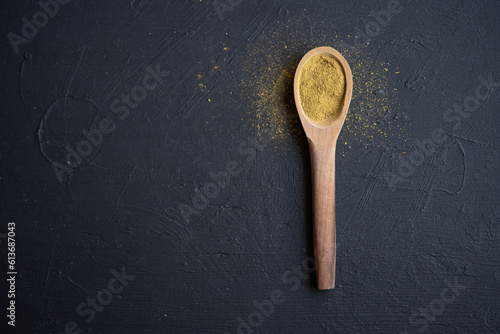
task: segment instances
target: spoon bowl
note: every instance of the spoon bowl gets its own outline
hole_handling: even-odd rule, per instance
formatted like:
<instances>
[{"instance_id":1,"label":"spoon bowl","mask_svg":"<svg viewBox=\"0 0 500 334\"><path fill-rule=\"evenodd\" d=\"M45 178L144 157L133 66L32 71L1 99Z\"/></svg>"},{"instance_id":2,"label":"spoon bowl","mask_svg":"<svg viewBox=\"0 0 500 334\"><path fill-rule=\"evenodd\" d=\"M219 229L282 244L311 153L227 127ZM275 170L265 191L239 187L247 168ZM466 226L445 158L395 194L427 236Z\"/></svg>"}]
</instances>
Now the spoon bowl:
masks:
<instances>
[{"instance_id":1,"label":"spoon bowl","mask_svg":"<svg viewBox=\"0 0 500 334\"><path fill-rule=\"evenodd\" d=\"M309 137L309 133L313 134L315 131L312 129L317 128L322 129L330 127L339 133L345 119L346 118L352 95L353 83L351 70L345 58L336 50L330 47L318 47L307 52L299 63L295 73L294 82L294 97L298 113L307 136ZM307 61L315 56L319 56L324 55L331 56L340 63L345 76L345 94L338 113L333 117L323 122L317 122L309 118L306 114L303 107L300 94L300 77L303 68Z\"/></svg>"},{"instance_id":2,"label":"spoon bowl","mask_svg":"<svg viewBox=\"0 0 500 334\"><path fill-rule=\"evenodd\" d=\"M294 79L294 97L299 116L308 140L311 158L313 200L314 250L317 284L319 290L333 289L335 285L336 243L335 198L335 159L336 143L345 120L352 96L353 83L351 70L345 58L336 50L330 47L318 47L308 52L302 59L297 68ZM300 92L300 80L303 68L307 61L313 57L327 55L338 61L343 71L345 78L345 93L337 113L323 121L315 121L308 117L303 107Z\"/></svg>"}]
</instances>

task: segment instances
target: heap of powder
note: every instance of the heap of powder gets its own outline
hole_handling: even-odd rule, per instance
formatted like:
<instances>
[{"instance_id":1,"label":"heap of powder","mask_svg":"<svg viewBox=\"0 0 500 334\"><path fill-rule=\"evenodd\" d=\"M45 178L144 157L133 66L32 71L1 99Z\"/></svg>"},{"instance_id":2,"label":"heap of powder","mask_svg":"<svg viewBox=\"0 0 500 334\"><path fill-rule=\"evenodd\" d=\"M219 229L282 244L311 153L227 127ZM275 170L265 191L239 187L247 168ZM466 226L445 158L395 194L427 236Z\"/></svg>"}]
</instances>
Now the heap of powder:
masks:
<instances>
[{"instance_id":1,"label":"heap of powder","mask_svg":"<svg viewBox=\"0 0 500 334\"><path fill-rule=\"evenodd\" d=\"M324 55L316 55L307 60L301 71L299 82L299 89L301 102L305 113L310 119L316 122L323 122L337 117L340 111L340 107L345 93L345 76L342 68L339 62L333 56L322 54Z\"/></svg>"}]
</instances>

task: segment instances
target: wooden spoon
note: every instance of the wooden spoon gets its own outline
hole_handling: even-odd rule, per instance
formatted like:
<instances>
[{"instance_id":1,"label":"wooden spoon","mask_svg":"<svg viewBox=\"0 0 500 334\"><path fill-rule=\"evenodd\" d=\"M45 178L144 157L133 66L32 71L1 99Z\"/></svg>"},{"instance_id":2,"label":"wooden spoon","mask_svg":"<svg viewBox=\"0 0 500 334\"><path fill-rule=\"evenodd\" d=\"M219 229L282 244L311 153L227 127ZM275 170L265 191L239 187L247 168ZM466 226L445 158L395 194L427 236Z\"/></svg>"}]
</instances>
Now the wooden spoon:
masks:
<instances>
[{"instance_id":1,"label":"wooden spoon","mask_svg":"<svg viewBox=\"0 0 500 334\"><path fill-rule=\"evenodd\" d=\"M308 52L302 59L297 68L294 79L294 94L296 105L300 119L308 140L311 158L313 197L314 250L317 281L317 285L319 290L333 289L335 285L336 243L335 212L335 159L336 143L347 113L351 100L353 85L351 69L342 55L334 49L329 47L318 47ZM312 57L318 55L329 55L333 57L340 63L345 75L345 94L338 114L323 122L316 122L307 117L302 106L299 87L301 71L305 63Z\"/></svg>"}]
</instances>

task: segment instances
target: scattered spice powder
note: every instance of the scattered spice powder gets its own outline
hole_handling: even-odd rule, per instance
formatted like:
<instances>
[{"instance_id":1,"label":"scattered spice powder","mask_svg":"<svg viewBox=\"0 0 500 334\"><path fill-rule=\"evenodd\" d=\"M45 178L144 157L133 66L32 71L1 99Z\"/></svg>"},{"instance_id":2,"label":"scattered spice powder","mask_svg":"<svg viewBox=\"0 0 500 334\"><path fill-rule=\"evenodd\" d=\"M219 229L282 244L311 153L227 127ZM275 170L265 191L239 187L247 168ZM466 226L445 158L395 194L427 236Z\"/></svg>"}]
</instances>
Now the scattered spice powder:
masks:
<instances>
[{"instance_id":1,"label":"scattered spice powder","mask_svg":"<svg viewBox=\"0 0 500 334\"><path fill-rule=\"evenodd\" d=\"M303 129L295 105L293 90L294 75L299 62L305 53L318 46L329 45L339 51L349 63L353 76L353 87L352 98L342 131L344 147L337 147L337 151L350 149L352 144L379 149L383 149L400 142L409 140L406 130L408 121L404 111L405 107L398 101L399 92L395 87L399 74L394 75L390 63L378 60L379 48L368 47L360 49L352 46L352 37L333 34L327 17L297 14L298 15L268 26L258 33L256 32L248 42L250 51L234 61L239 66L237 75L240 85L246 89L236 98L227 99L230 95L225 94L225 100L231 102L232 108L241 108L241 100L252 107L248 109L248 116L258 136L271 136L275 141L275 149L282 151L285 143L299 145L296 138L303 138ZM304 28L304 22L311 20L322 23L312 30ZM229 80L224 83L224 90L231 92L233 83ZM391 46L396 49L400 46L396 43ZM383 92L377 93L383 87Z\"/></svg>"},{"instance_id":2,"label":"scattered spice powder","mask_svg":"<svg viewBox=\"0 0 500 334\"><path fill-rule=\"evenodd\" d=\"M300 99L306 115L312 120L316 122L324 122L328 120L334 119L338 116L345 93L345 75L340 63L332 56L327 54L319 54L312 57L306 61L301 71L299 81L299 87Z\"/></svg>"}]
</instances>

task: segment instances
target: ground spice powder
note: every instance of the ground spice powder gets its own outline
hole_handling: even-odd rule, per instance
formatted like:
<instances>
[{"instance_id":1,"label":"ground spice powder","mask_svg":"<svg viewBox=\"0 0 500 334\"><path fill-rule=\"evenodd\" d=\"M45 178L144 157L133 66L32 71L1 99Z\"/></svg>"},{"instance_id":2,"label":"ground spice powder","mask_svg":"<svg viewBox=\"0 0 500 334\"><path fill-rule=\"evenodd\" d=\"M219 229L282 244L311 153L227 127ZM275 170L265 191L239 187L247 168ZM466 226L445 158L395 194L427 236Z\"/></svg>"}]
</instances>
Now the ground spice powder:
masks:
<instances>
[{"instance_id":1,"label":"ground spice powder","mask_svg":"<svg viewBox=\"0 0 500 334\"><path fill-rule=\"evenodd\" d=\"M340 63L333 57L324 53L323 55L316 55L307 60L302 69L299 81L299 89L301 102L305 113L310 119L316 122L323 122L327 120L335 119L339 115L341 104L345 94L345 76Z\"/></svg>"}]
</instances>

